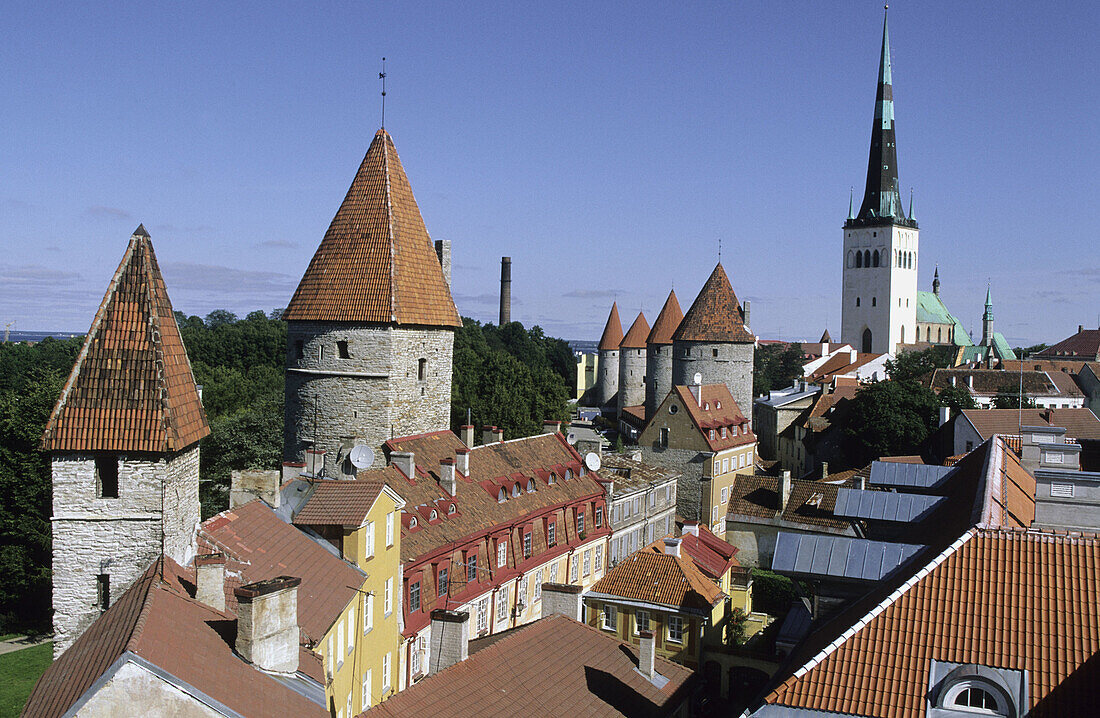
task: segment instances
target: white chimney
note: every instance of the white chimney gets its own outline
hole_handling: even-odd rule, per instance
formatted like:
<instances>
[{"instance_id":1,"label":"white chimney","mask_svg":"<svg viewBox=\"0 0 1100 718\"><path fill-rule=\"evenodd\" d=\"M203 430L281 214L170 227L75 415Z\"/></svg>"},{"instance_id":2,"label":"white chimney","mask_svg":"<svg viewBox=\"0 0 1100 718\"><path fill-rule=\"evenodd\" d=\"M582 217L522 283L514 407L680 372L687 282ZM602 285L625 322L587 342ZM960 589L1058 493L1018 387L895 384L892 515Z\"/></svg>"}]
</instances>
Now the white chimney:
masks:
<instances>
[{"instance_id":1,"label":"white chimney","mask_svg":"<svg viewBox=\"0 0 1100 718\"><path fill-rule=\"evenodd\" d=\"M297 478L305 471L305 462L283 462L282 469L282 484Z\"/></svg>"},{"instance_id":2,"label":"white chimney","mask_svg":"<svg viewBox=\"0 0 1100 718\"><path fill-rule=\"evenodd\" d=\"M468 637L469 613L436 609L431 612L430 639L432 648L429 660L429 676L448 667L464 660L468 657Z\"/></svg>"},{"instance_id":3,"label":"white chimney","mask_svg":"<svg viewBox=\"0 0 1100 718\"><path fill-rule=\"evenodd\" d=\"M780 475L778 484L779 504L779 512L784 511L787 506L790 496L792 486L791 472L788 470L783 470Z\"/></svg>"},{"instance_id":4,"label":"white chimney","mask_svg":"<svg viewBox=\"0 0 1100 718\"><path fill-rule=\"evenodd\" d=\"M850 348L849 353L849 363L856 363L858 360L858 351L854 348Z\"/></svg>"},{"instance_id":5,"label":"white chimney","mask_svg":"<svg viewBox=\"0 0 1100 718\"><path fill-rule=\"evenodd\" d=\"M470 453L469 449L460 448L456 450L456 465L457 471L467 478L469 475L469 459Z\"/></svg>"},{"instance_id":6,"label":"white chimney","mask_svg":"<svg viewBox=\"0 0 1100 718\"><path fill-rule=\"evenodd\" d=\"M701 388L701 383L693 383L688 387L698 406L702 407Z\"/></svg>"},{"instance_id":7,"label":"white chimney","mask_svg":"<svg viewBox=\"0 0 1100 718\"><path fill-rule=\"evenodd\" d=\"M680 557L681 553L681 539L672 537L667 537L663 539L664 547L664 553L671 556Z\"/></svg>"},{"instance_id":8,"label":"white chimney","mask_svg":"<svg viewBox=\"0 0 1100 718\"><path fill-rule=\"evenodd\" d=\"M456 496L457 486L455 471L456 460L452 458L444 458L440 460L440 486L446 493L452 497Z\"/></svg>"},{"instance_id":9,"label":"white chimney","mask_svg":"<svg viewBox=\"0 0 1100 718\"><path fill-rule=\"evenodd\" d=\"M474 425L464 425L460 427L459 436L460 440L468 447L472 447L474 444Z\"/></svg>"},{"instance_id":10,"label":"white chimney","mask_svg":"<svg viewBox=\"0 0 1100 718\"><path fill-rule=\"evenodd\" d=\"M415 477L415 458L413 452L391 452L390 459L391 464L403 472L405 476L411 479Z\"/></svg>"},{"instance_id":11,"label":"white chimney","mask_svg":"<svg viewBox=\"0 0 1100 718\"><path fill-rule=\"evenodd\" d=\"M542 588L542 613L544 617L557 613L564 615L577 621L582 621L582 595L583 587L578 585L551 583L543 583Z\"/></svg>"},{"instance_id":12,"label":"white chimney","mask_svg":"<svg viewBox=\"0 0 1100 718\"><path fill-rule=\"evenodd\" d=\"M320 476L323 471L324 467L326 451L322 450L311 449L305 451L306 457L306 472L313 476Z\"/></svg>"},{"instance_id":13,"label":"white chimney","mask_svg":"<svg viewBox=\"0 0 1100 718\"><path fill-rule=\"evenodd\" d=\"M967 377L967 384L968 388L973 389L973 374L968 374Z\"/></svg>"},{"instance_id":14,"label":"white chimney","mask_svg":"<svg viewBox=\"0 0 1100 718\"><path fill-rule=\"evenodd\" d=\"M291 674L297 671L299 663L299 632L297 616L297 591L302 579L296 577L280 576L274 578L242 586L233 591L238 603L236 651L243 659L266 671Z\"/></svg>"},{"instance_id":15,"label":"white chimney","mask_svg":"<svg viewBox=\"0 0 1100 718\"><path fill-rule=\"evenodd\" d=\"M691 520L688 520L683 523L682 533L695 536L699 536L699 522Z\"/></svg>"},{"instance_id":16,"label":"white chimney","mask_svg":"<svg viewBox=\"0 0 1100 718\"><path fill-rule=\"evenodd\" d=\"M939 407L938 412L938 426L942 426L948 422L950 418L950 407Z\"/></svg>"},{"instance_id":17,"label":"white chimney","mask_svg":"<svg viewBox=\"0 0 1100 718\"><path fill-rule=\"evenodd\" d=\"M639 632L640 641L639 652L639 663L638 670L648 679L652 680L655 676L655 641L654 632L647 630L643 630Z\"/></svg>"},{"instance_id":18,"label":"white chimney","mask_svg":"<svg viewBox=\"0 0 1100 718\"><path fill-rule=\"evenodd\" d=\"M196 592L195 599L219 611L225 611L225 596L224 591L225 579L225 555L218 553L200 555L195 557L196 575Z\"/></svg>"}]
</instances>

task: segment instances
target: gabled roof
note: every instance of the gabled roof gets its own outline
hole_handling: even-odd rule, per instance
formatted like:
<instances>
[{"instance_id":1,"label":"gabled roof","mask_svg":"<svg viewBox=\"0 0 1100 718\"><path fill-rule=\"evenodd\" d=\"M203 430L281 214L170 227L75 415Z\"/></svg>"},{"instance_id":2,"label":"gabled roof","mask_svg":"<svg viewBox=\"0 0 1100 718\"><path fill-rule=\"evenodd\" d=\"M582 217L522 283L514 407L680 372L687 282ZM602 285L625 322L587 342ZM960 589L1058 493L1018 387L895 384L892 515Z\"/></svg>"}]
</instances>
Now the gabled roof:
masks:
<instances>
[{"instance_id":1,"label":"gabled roof","mask_svg":"<svg viewBox=\"0 0 1100 718\"><path fill-rule=\"evenodd\" d=\"M735 556L739 548L714 535L706 525L696 524L698 535L684 531L680 537L682 555L686 556L701 572L713 581L719 581L732 567L740 565ZM643 548L645 552L664 554L663 538L657 540Z\"/></svg>"},{"instance_id":2,"label":"gabled roof","mask_svg":"<svg viewBox=\"0 0 1100 718\"><path fill-rule=\"evenodd\" d=\"M376 134L345 197L283 315L287 321L340 321L452 327L460 326L461 322L433 245L390 135L382 128Z\"/></svg>"},{"instance_id":3,"label":"gabled roof","mask_svg":"<svg viewBox=\"0 0 1100 718\"><path fill-rule=\"evenodd\" d=\"M651 330L643 312L639 312L639 314L623 339L620 343L620 349L642 349L646 348L646 338Z\"/></svg>"},{"instance_id":4,"label":"gabled roof","mask_svg":"<svg viewBox=\"0 0 1100 718\"><path fill-rule=\"evenodd\" d=\"M721 263L718 263L673 335L673 341L730 342L755 343L755 337L744 325L744 312L739 302Z\"/></svg>"},{"instance_id":5,"label":"gabled roof","mask_svg":"<svg viewBox=\"0 0 1100 718\"><path fill-rule=\"evenodd\" d=\"M663 345L671 344L673 335L684 317L683 313L674 291L671 291L646 340L646 344Z\"/></svg>"},{"instance_id":6,"label":"gabled roof","mask_svg":"<svg viewBox=\"0 0 1100 718\"><path fill-rule=\"evenodd\" d=\"M596 718L662 716L682 704L693 681L691 670L657 656L655 670L669 682L660 689L637 671L637 648L557 613L526 625L444 670L418 682L369 710L368 716L432 716L436 718L464 718L475 715L484 718L513 718L520 716L567 715Z\"/></svg>"},{"instance_id":7,"label":"gabled roof","mask_svg":"<svg viewBox=\"0 0 1100 718\"><path fill-rule=\"evenodd\" d=\"M952 341L955 346L972 346L973 342L959 320L950 313L939 296L933 292L917 291L916 319L917 323L929 323L953 325Z\"/></svg>"},{"instance_id":8,"label":"gabled roof","mask_svg":"<svg viewBox=\"0 0 1100 718\"><path fill-rule=\"evenodd\" d=\"M614 351L618 349L623 339L623 333L616 302L613 302L611 310L600 340L598 346L598 351Z\"/></svg>"},{"instance_id":9,"label":"gabled roof","mask_svg":"<svg viewBox=\"0 0 1100 718\"><path fill-rule=\"evenodd\" d=\"M680 400L695 426L700 432L711 451L718 451L755 442L756 437L743 413L732 396L726 384L700 385L700 399L696 400L689 386L675 386L672 391ZM710 429L715 429L715 438L710 438ZM727 430L725 438L720 432L724 426Z\"/></svg>"},{"instance_id":10,"label":"gabled roof","mask_svg":"<svg viewBox=\"0 0 1100 718\"><path fill-rule=\"evenodd\" d=\"M150 663L185 685L244 715L327 715L325 708L244 661L234 653L235 629L233 615L213 609L191 598L189 587L194 585L194 575L167 557L161 557L45 671L33 690L21 715L37 718L53 718L64 714L127 653Z\"/></svg>"},{"instance_id":11,"label":"gabled roof","mask_svg":"<svg viewBox=\"0 0 1100 718\"><path fill-rule=\"evenodd\" d=\"M1081 327L1078 332L1063 340L1033 355L1034 358L1060 359L1072 359L1094 361L1100 360L1100 329L1085 329Z\"/></svg>"},{"instance_id":12,"label":"gabled roof","mask_svg":"<svg viewBox=\"0 0 1100 718\"><path fill-rule=\"evenodd\" d=\"M829 381L838 376L842 376L853 373L864 366L881 358L886 355L874 353L857 352L855 361L852 361L850 352L840 351L828 359L819 367L813 371L809 378L815 381Z\"/></svg>"},{"instance_id":13,"label":"gabled roof","mask_svg":"<svg viewBox=\"0 0 1100 718\"><path fill-rule=\"evenodd\" d=\"M833 343L831 337L827 328L826 328L823 333L818 343L827 343L825 344Z\"/></svg>"},{"instance_id":14,"label":"gabled roof","mask_svg":"<svg viewBox=\"0 0 1100 718\"><path fill-rule=\"evenodd\" d=\"M987 409L963 410L962 414L984 440L995 434L1018 435L1022 426L1055 426L1065 428L1069 438L1100 440L1100 421L1090 409L1084 407L1060 409Z\"/></svg>"},{"instance_id":15,"label":"gabled roof","mask_svg":"<svg viewBox=\"0 0 1100 718\"><path fill-rule=\"evenodd\" d=\"M710 608L725 595L712 580L708 579L691 560L661 552L642 550L631 555L611 569L589 589L592 593L603 594L629 600L642 601L668 606L709 612Z\"/></svg>"},{"instance_id":16,"label":"gabled roof","mask_svg":"<svg viewBox=\"0 0 1100 718\"><path fill-rule=\"evenodd\" d=\"M109 451L174 452L194 444L210 432L164 282L148 235L140 225L133 235L96 314L81 351L47 425L42 440L43 451Z\"/></svg>"},{"instance_id":17,"label":"gabled roof","mask_svg":"<svg viewBox=\"0 0 1100 718\"><path fill-rule=\"evenodd\" d=\"M293 523L300 525L309 525L360 526L385 486L383 481L374 480L352 481L322 480L315 483L313 492L301 509L295 516Z\"/></svg>"},{"instance_id":18,"label":"gabled roof","mask_svg":"<svg viewBox=\"0 0 1100 718\"><path fill-rule=\"evenodd\" d=\"M298 623L310 641L319 641L354 596L364 580L363 573L302 531L281 520L267 504L258 499L211 517L200 525L198 540L202 552L221 552L227 557L227 572L225 585L227 610L235 610L237 602L232 590L241 585L286 575L303 579L297 591Z\"/></svg>"},{"instance_id":19,"label":"gabled roof","mask_svg":"<svg viewBox=\"0 0 1100 718\"><path fill-rule=\"evenodd\" d=\"M850 522L834 515L838 489L837 485L822 482L792 479L791 490L785 509L780 513L778 486L779 477L752 475L738 475L730 491L728 518L739 521L758 519L772 520L777 518L790 523L803 525L836 533L843 532L851 533Z\"/></svg>"},{"instance_id":20,"label":"gabled roof","mask_svg":"<svg viewBox=\"0 0 1100 718\"><path fill-rule=\"evenodd\" d=\"M1016 394L1020 386L1021 378L1024 393L1030 396L1042 396L1061 395L1071 397L1079 397L1084 396L1070 375L1059 372L1050 373L1035 371L1011 372L994 369L941 369L933 371L930 388L938 392L951 385L954 377L956 387L970 388L972 394L985 395L994 395L1003 390Z\"/></svg>"},{"instance_id":21,"label":"gabled roof","mask_svg":"<svg viewBox=\"0 0 1100 718\"><path fill-rule=\"evenodd\" d=\"M1093 663L1100 648L1100 635L1095 608L1100 602L1100 542L1096 538L1027 531L973 529L922 567L915 567L909 578L862 615L848 618L851 627L817 653L763 700L769 704L837 713L915 718L926 716L932 660L1028 671L1028 701L1020 714L1051 716L1091 714L1095 707L1095 680L1077 680L1077 673ZM755 715L769 715L768 710L758 710Z\"/></svg>"}]
</instances>

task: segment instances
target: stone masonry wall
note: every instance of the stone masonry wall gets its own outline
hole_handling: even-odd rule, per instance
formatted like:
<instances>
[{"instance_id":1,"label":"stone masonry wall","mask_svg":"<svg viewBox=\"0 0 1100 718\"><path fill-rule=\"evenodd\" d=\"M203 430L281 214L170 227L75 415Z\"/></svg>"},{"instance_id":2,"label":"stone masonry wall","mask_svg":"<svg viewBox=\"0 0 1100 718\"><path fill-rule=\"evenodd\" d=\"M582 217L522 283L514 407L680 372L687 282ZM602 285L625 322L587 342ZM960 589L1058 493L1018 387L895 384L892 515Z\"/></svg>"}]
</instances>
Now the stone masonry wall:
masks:
<instances>
[{"instance_id":1,"label":"stone masonry wall","mask_svg":"<svg viewBox=\"0 0 1100 718\"><path fill-rule=\"evenodd\" d=\"M338 477L345 468L344 454L354 443L365 443L376 451L376 466L384 463L380 444L392 437L445 429L449 427L452 369L453 331L439 328L401 328L384 325L363 325L344 323L290 322L288 329L284 455L287 460L303 460L305 450L316 442L318 449L326 450L325 474ZM339 343L347 342L349 358L340 358ZM425 379L419 379L420 360L425 360ZM298 342L302 342L302 357L298 359Z\"/></svg>"},{"instance_id":2,"label":"stone masonry wall","mask_svg":"<svg viewBox=\"0 0 1100 718\"><path fill-rule=\"evenodd\" d=\"M701 373L703 384L725 383L744 416L751 422L752 414L752 378L754 363L754 345L750 343L718 343L675 341L673 347L673 385L691 385L695 373Z\"/></svg>"},{"instance_id":3,"label":"stone masonry wall","mask_svg":"<svg viewBox=\"0 0 1100 718\"><path fill-rule=\"evenodd\" d=\"M598 352L597 383L597 392L600 406L608 406L618 393L619 369L619 350L615 350L602 350Z\"/></svg>"},{"instance_id":4,"label":"stone masonry wall","mask_svg":"<svg viewBox=\"0 0 1100 718\"><path fill-rule=\"evenodd\" d=\"M199 478L200 448L197 443L191 447L175 455L167 461L166 482L164 496L164 553L182 565L186 565L194 555L194 537L200 519Z\"/></svg>"},{"instance_id":5,"label":"stone masonry wall","mask_svg":"<svg viewBox=\"0 0 1100 718\"><path fill-rule=\"evenodd\" d=\"M619 394L617 403L620 413L623 407L643 405L645 398L646 366L646 349L620 349L619 366L619 379L618 384Z\"/></svg>"},{"instance_id":6,"label":"stone masonry wall","mask_svg":"<svg viewBox=\"0 0 1100 718\"><path fill-rule=\"evenodd\" d=\"M647 348L645 398L646 416L650 418L667 396L672 387L672 345L649 345Z\"/></svg>"}]
</instances>

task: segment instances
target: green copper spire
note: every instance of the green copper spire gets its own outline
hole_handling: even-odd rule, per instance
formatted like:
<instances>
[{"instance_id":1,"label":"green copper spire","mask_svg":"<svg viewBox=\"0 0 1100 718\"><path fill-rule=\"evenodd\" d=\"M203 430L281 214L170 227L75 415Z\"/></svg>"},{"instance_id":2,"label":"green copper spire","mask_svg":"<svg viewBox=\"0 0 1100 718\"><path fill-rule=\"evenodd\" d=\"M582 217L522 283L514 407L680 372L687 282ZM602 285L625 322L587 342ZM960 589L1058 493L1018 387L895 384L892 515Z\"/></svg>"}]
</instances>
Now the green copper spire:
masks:
<instances>
[{"instance_id":1,"label":"green copper spire","mask_svg":"<svg viewBox=\"0 0 1100 718\"><path fill-rule=\"evenodd\" d=\"M849 221L848 225L881 225L895 223L916 226L905 214L900 197L898 184L891 61L887 18L884 13L884 20L874 120L871 138L865 194L859 211L855 219Z\"/></svg>"}]
</instances>

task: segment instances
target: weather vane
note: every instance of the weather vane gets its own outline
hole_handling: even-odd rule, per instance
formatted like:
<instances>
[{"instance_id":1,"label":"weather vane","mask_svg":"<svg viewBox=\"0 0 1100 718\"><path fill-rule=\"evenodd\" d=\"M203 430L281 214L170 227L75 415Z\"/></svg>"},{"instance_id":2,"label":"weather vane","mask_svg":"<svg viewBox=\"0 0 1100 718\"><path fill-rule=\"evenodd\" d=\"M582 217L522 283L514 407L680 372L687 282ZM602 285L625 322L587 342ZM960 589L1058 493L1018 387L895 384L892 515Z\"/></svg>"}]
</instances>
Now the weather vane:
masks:
<instances>
[{"instance_id":1,"label":"weather vane","mask_svg":"<svg viewBox=\"0 0 1100 718\"><path fill-rule=\"evenodd\" d=\"M381 99L381 128L384 129L385 119L385 98L386 94L385 87L385 80L386 76L385 67L385 57L382 58L382 71L378 74L382 84Z\"/></svg>"}]
</instances>

